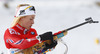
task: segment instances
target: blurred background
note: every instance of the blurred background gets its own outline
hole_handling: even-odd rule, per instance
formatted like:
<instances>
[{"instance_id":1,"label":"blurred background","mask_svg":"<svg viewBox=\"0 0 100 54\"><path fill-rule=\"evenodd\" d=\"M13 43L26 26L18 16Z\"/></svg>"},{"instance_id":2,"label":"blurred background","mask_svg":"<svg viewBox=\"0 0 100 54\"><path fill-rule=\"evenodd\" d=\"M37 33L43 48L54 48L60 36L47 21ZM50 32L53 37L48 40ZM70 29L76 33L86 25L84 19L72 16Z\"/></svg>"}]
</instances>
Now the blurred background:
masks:
<instances>
[{"instance_id":1,"label":"blurred background","mask_svg":"<svg viewBox=\"0 0 100 54\"><path fill-rule=\"evenodd\" d=\"M0 53L3 54L7 54L7 50L4 43L4 38L3 40L5 30L11 26L11 23L14 18L16 7L17 5L22 4L29 4L34 5L36 9L36 13L35 24L33 25L33 29L34 27L37 31L39 35L40 34L44 33L48 31L52 31L54 33L71 27L78 24L85 22L85 19L89 17L92 17L93 20L100 21L100 0L0 0ZM100 23L96 23L98 24L87 24L75 29L68 31L68 34L64 37L62 38L67 45L68 46L68 50L67 54L100 54L100 43L99 45L100 37ZM48 54L64 54L66 48L65 47L62 43L58 42L58 44L56 48L52 51L47 53Z\"/></svg>"}]
</instances>

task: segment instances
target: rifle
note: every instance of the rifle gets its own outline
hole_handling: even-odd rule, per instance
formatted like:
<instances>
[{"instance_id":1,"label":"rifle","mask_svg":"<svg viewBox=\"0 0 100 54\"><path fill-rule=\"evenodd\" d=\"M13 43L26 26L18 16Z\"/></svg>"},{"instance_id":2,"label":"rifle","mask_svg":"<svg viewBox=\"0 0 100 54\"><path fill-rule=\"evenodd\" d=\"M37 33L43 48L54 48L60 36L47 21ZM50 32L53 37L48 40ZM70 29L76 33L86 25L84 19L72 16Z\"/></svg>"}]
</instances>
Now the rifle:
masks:
<instances>
[{"instance_id":1,"label":"rifle","mask_svg":"<svg viewBox=\"0 0 100 54\"><path fill-rule=\"evenodd\" d=\"M43 48L45 48L45 44L47 43L47 44L51 44L51 40L47 40L42 42L34 45L34 46L30 47L31 48L25 49L20 52L24 52L24 54L29 54L29 53L33 53L34 54L32 51L33 49L34 51L39 51L42 50ZM91 24L91 23L99 23L99 21L93 21L91 17L85 19L85 22L79 24L64 30L62 30L62 32L60 34L63 33L65 36L69 30L69 31L75 28L82 26L82 25L88 24L88 23ZM62 37L58 34L57 35L53 35L53 38L55 40L62 38L63 36ZM30 50L30 49L32 49ZM19 53L21 53L19 52ZM30 51L31 51L31 52Z\"/></svg>"},{"instance_id":2,"label":"rifle","mask_svg":"<svg viewBox=\"0 0 100 54\"><path fill-rule=\"evenodd\" d=\"M73 29L86 24L89 23L89 24L94 23L99 23L99 21L93 21L91 17L88 18L87 19L86 17L85 22L82 23L69 28L62 31L62 34L63 32L65 36L67 33L65 33ZM47 40L39 44L34 45L33 48L36 52L37 51L41 50L41 48L43 49L45 47L45 43L51 44L51 41L49 40ZM60 38L61 38L59 34L53 36L54 40L56 40ZM38 46L42 46L40 47Z\"/></svg>"}]
</instances>

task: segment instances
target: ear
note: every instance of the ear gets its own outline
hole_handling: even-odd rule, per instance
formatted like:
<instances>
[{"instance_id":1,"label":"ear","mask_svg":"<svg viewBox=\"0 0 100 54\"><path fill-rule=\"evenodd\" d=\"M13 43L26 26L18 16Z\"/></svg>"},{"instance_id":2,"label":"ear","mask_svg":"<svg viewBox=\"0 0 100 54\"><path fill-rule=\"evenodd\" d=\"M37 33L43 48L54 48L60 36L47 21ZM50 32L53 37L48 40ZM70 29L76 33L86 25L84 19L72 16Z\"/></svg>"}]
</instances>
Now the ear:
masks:
<instances>
[{"instance_id":1,"label":"ear","mask_svg":"<svg viewBox=\"0 0 100 54\"><path fill-rule=\"evenodd\" d=\"M20 17L20 21L23 21L24 17L22 17L21 19Z\"/></svg>"},{"instance_id":2,"label":"ear","mask_svg":"<svg viewBox=\"0 0 100 54\"><path fill-rule=\"evenodd\" d=\"M20 21L24 19L22 18L20 18Z\"/></svg>"},{"instance_id":3,"label":"ear","mask_svg":"<svg viewBox=\"0 0 100 54\"><path fill-rule=\"evenodd\" d=\"M23 24L24 18L25 17L23 17L19 19L18 23L21 25Z\"/></svg>"}]
</instances>

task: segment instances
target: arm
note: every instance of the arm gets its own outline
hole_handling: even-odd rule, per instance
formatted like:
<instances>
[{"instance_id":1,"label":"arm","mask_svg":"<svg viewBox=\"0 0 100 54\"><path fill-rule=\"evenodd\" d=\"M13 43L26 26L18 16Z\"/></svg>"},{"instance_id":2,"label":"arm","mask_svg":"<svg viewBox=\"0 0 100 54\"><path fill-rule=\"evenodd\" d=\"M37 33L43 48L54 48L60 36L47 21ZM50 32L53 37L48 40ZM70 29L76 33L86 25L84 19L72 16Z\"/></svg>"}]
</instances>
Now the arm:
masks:
<instances>
[{"instance_id":1,"label":"arm","mask_svg":"<svg viewBox=\"0 0 100 54\"><path fill-rule=\"evenodd\" d=\"M23 39L19 37L22 35L10 34L9 31L6 31L5 33L6 39L4 40L8 42L6 43L8 43L12 46L16 48L23 49L29 48L30 47L34 45L40 41L35 37L33 37L29 39ZM25 36L27 35L23 35L21 36Z\"/></svg>"}]
</instances>

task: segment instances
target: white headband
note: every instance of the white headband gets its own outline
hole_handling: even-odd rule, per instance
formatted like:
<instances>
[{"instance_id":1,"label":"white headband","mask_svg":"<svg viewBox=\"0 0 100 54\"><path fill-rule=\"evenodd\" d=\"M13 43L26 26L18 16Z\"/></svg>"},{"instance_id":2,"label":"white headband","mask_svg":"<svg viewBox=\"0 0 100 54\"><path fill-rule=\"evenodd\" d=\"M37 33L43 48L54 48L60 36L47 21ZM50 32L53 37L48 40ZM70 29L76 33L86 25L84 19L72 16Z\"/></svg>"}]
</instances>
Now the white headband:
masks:
<instances>
[{"instance_id":1,"label":"white headband","mask_svg":"<svg viewBox=\"0 0 100 54\"><path fill-rule=\"evenodd\" d=\"M19 8L18 8L16 12L16 16L15 17L25 16L30 15L35 15L35 10L34 6L23 6Z\"/></svg>"}]
</instances>

